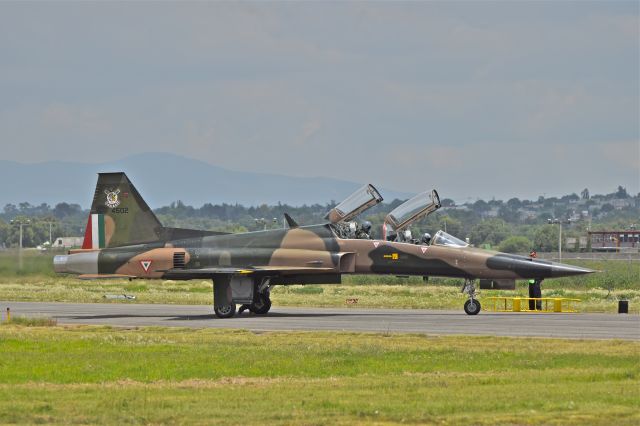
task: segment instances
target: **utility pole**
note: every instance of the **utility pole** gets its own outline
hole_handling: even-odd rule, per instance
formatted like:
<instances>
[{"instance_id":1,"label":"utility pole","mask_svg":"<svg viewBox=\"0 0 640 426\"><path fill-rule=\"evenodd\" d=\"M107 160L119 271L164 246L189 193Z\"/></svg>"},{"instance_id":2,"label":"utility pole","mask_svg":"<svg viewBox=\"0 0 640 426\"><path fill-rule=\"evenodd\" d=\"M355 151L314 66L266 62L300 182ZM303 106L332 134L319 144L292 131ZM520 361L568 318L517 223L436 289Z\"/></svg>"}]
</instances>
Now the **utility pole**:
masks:
<instances>
[{"instance_id":1,"label":"utility pole","mask_svg":"<svg viewBox=\"0 0 640 426\"><path fill-rule=\"evenodd\" d=\"M49 247L51 247L53 243L52 238L52 226L57 222L53 219L50 219L42 222L45 223L49 225Z\"/></svg>"},{"instance_id":2,"label":"utility pole","mask_svg":"<svg viewBox=\"0 0 640 426\"><path fill-rule=\"evenodd\" d=\"M561 262L562 260L562 220L556 219L548 219L548 224L558 224L559 226L559 236L558 261Z\"/></svg>"},{"instance_id":3,"label":"utility pole","mask_svg":"<svg viewBox=\"0 0 640 426\"><path fill-rule=\"evenodd\" d=\"M22 270L23 268L23 258L22 254L23 250L23 226L29 225L31 221L28 219L15 219L10 221L10 224L19 226L19 269Z\"/></svg>"},{"instance_id":4,"label":"utility pole","mask_svg":"<svg viewBox=\"0 0 640 426\"><path fill-rule=\"evenodd\" d=\"M562 260L562 223L560 220L559 225L559 262L563 261Z\"/></svg>"}]
</instances>

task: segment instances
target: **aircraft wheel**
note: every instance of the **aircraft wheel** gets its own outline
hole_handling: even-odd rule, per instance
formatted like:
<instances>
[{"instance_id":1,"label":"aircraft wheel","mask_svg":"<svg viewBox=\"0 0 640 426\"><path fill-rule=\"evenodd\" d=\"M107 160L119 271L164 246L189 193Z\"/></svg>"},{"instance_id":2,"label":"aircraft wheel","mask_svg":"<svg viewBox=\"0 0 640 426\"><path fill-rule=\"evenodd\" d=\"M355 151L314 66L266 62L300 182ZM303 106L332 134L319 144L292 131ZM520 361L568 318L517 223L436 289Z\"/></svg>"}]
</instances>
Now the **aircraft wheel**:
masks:
<instances>
[{"instance_id":1,"label":"aircraft wheel","mask_svg":"<svg viewBox=\"0 0 640 426\"><path fill-rule=\"evenodd\" d=\"M250 311L255 314L262 315L267 314L271 307L271 300L267 294L259 294L256 301L250 305Z\"/></svg>"},{"instance_id":2,"label":"aircraft wheel","mask_svg":"<svg viewBox=\"0 0 640 426\"><path fill-rule=\"evenodd\" d=\"M471 315L477 315L481 310L481 305L479 301L474 299L470 299L465 302L464 306L464 310L466 314Z\"/></svg>"},{"instance_id":3,"label":"aircraft wheel","mask_svg":"<svg viewBox=\"0 0 640 426\"><path fill-rule=\"evenodd\" d=\"M226 318L230 318L234 316L236 312L236 305L232 303L232 304L225 305L219 306L214 306L214 311L216 316L223 319Z\"/></svg>"}]
</instances>

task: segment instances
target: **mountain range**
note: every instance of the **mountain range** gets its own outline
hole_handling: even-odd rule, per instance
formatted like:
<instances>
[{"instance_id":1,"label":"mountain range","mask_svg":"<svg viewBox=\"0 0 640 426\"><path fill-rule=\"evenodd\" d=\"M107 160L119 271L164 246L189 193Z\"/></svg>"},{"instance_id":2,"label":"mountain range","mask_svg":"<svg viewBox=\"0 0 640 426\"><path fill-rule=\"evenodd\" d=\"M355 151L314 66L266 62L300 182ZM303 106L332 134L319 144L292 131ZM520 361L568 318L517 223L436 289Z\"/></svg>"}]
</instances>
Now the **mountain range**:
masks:
<instances>
[{"instance_id":1,"label":"mountain range","mask_svg":"<svg viewBox=\"0 0 640 426\"><path fill-rule=\"evenodd\" d=\"M158 208L179 200L188 205L199 206L205 203L219 204L224 203L252 206L281 203L296 206L341 200L364 184L323 177L294 177L282 175L237 171L227 169L201 161L167 153L145 153L129 156L118 161L96 164L54 161L32 164L0 160L0 207L10 203L28 202L32 204L48 203L52 206L60 202L76 203L87 209L90 205L98 172L109 172L124 171L151 207ZM409 198L410 194L378 188L386 201Z\"/></svg>"}]
</instances>

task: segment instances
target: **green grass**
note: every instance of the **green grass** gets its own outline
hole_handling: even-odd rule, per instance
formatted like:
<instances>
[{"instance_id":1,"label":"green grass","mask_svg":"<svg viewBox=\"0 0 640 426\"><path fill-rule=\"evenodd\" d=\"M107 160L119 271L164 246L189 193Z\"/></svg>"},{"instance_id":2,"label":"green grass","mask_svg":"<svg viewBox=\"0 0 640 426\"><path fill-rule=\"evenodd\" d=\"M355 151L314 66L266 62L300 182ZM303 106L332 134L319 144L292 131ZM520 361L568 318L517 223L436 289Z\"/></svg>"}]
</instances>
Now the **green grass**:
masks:
<instances>
[{"instance_id":1,"label":"green grass","mask_svg":"<svg viewBox=\"0 0 640 426\"><path fill-rule=\"evenodd\" d=\"M47 276L52 277L56 275L52 268L54 254L64 254L64 252L42 252L35 250L27 250L23 251L22 260L22 268L19 267L19 254L17 251L10 250L6 251L0 251L0 276L3 277L40 276Z\"/></svg>"},{"instance_id":2,"label":"green grass","mask_svg":"<svg viewBox=\"0 0 640 426\"><path fill-rule=\"evenodd\" d=\"M0 423L92 423L127 424L170 423L193 424L356 424L360 423L533 424L637 424L640 420L640 342L449 336L445 337L343 333L301 332L252 333L247 331L142 328L125 330L106 327L64 327L30 328L5 324L0 327Z\"/></svg>"},{"instance_id":3,"label":"green grass","mask_svg":"<svg viewBox=\"0 0 640 426\"><path fill-rule=\"evenodd\" d=\"M0 300L82 302L135 303L212 304L212 283L205 280L181 281L139 280L108 280L82 281L70 276L56 276L52 271L50 254L27 252L24 257L24 273L18 273L15 253L0 253ZM358 298L358 303L349 307L393 308L460 309L465 299L460 293L461 280L432 278L426 283L419 277L401 278L393 276L365 275L361 276L343 276L343 285L278 286L273 289L272 298L275 306L297 306L342 307L347 306L346 299ZM545 280L543 284L543 297L581 298L578 310L586 312L616 312L618 300L629 300L630 313L640 313L640 261L601 260L597 261L567 261L574 264L602 271L596 274ZM518 282L517 292L497 291L483 291L480 297L501 296L527 296L527 282ZM135 301L105 300L104 294L131 294L137 297Z\"/></svg>"},{"instance_id":4,"label":"green grass","mask_svg":"<svg viewBox=\"0 0 640 426\"><path fill-rule=\"evenodd\" d=\"M57 325L57 320L53 318L43 317L32 317L18 316L14 316L9 319L5 317L5 321L8 321L12 325L21 325L29 327L34 327L53 326Z\"/></svg>"}]
</instances>

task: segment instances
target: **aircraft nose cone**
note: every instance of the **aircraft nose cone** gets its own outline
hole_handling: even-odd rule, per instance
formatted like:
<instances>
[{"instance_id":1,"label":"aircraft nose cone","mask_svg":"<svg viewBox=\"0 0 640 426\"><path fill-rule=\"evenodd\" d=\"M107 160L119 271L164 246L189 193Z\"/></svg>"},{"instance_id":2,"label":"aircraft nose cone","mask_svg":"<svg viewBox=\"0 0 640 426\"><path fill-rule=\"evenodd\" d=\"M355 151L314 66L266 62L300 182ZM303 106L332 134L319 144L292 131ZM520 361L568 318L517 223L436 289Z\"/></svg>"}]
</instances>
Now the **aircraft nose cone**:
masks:
<instances>
[{"instance_id":1,"label":"aircraft nose cone","mask_svg":"<svg viewBox=\"0 0 640 426\"><path fill-rule=\"evenodd\" d=\"M559 263L552 263L551 268L551 277L562 277L593 273L596 271L590 269L577 266Z\"/></svg>"},{"instance_id":2,"label":"aircraft nose cone","mask_svg":"<svg viewBox=\"0 0 640 426\"><path fill-rule=\"evenodd\" d=\"M541 279L563 277L591 273L595 271L577 266L553 262L542 259L533 259L523 256L500 253L489 258L486 263L489 269L512 271L519 277L528 279L537 278Z\"/></svg>"}]
</instances>

